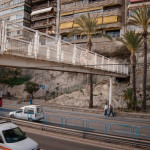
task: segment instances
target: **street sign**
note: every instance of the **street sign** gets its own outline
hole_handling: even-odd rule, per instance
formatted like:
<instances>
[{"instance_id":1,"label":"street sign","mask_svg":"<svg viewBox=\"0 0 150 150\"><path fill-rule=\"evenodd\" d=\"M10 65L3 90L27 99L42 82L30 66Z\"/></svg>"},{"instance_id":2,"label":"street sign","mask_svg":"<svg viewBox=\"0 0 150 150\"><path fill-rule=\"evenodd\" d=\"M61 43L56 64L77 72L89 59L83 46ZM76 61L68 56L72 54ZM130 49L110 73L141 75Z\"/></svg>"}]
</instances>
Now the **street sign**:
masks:
<instances>
[{"instance_id":1,"label":"street sign","mask_svg":"<svg viewBox=\"0 0 150 150\"><path fill-rule=\"evenodd\" d=\"M45 89L45 85L42 85L42 89L44 90Z\"/></svg>"},{"instance_id":2,"label":"street sign","mask_svg":"<svg viewBox=\"0 0 150 150\"><path fill-rule=\"evenodd\" d=\"M43 95L44 96L45 85L42 85Z\"/></svg>"}]
</instances>

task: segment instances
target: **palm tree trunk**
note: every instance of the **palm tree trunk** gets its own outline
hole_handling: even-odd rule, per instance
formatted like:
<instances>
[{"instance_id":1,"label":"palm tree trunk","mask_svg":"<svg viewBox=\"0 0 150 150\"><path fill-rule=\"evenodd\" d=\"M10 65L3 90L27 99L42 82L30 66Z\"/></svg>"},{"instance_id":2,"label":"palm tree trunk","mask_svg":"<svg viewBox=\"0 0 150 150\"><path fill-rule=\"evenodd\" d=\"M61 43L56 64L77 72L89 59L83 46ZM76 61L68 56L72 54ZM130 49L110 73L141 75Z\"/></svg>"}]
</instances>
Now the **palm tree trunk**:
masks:
<instances>
[{"instance_id":1,"label":"palm tree trunk","mask_svg":"<svg viewBox=\"0 0 150 150\"><path fill-rule=\"evenodd\" d=\"M91 74L89 75L90 89L90 95L89 108L93 108L93 75Z\"/></svg>"},{"instance_id":2,"label":"palm tree trunk","mask_svg":"<svg viewBox=\"0 0 150 150\"><path fill-rule=\"evenodd\" d=\"M136 57L137 56L133 55L133 59L132 72L133 75L132 79L133 89L133 100L136 101L137 100L136 95ZM134 107L135 109L135 106Z\"/></svg>"},{"instance_id":3,"label":"palm tree trunk","mask_svg":"<svg viewBox=\"0 0 150 150\"><path fill-rule=\"evenodd\" d=\"M147 31L144 31L143 35L144 39L144 69L143 73L144 71L143 78L143 95L142 110L145 111L146 111L146 88L147 74Z\"/></svg>"},{"instance_id":4,"label":"palm tree trunk","mask_svg":"<svg viewBox=\"0 0 150 150\"><path fill-rule=\"evenodd\" d=\"M93 75L91 74L89 75L90 89L90 95L89 108L93 108ZM91 39L89 39L87 45L89 51L91 51L92 44Z\"/></svg>"}]
</instances>

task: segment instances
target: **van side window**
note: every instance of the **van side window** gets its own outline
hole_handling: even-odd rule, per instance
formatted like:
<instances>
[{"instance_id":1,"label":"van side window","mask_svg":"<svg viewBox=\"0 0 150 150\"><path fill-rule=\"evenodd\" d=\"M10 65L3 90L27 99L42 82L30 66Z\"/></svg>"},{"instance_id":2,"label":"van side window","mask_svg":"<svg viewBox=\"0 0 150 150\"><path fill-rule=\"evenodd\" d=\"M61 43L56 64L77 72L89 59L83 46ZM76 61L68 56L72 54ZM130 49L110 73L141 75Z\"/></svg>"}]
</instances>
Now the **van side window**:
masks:
<instances>
[{"instance_id":1,"label":"van side window","mask_svg":"<svg viewBox=\"0 0 150 150\"><path fill-rule=\"evenodd\" d=\"M42 113L43 111L43 109L39 107L38 109L37 107L37 113Z\"/></svg>"},{"instance_id":2,"label":"van side window","mask_svg":"<svg viewBox=\"0 0 150 150\"><path fill-rule=\"evenodd\" d=\"M30 108L25 108L24 111L25 114L34 114L34 109Z\"/></svg>"},{"instance_id":3,"label":"van side window","mask_svg":"<svg viewBox=\"0 0 150 150\"><path fill-rule=\"evenodd\" d=\"M17 110L16 114L17 113L22 113L22 111L24 110L21 109Z\"/></svg>"}]
</instances>

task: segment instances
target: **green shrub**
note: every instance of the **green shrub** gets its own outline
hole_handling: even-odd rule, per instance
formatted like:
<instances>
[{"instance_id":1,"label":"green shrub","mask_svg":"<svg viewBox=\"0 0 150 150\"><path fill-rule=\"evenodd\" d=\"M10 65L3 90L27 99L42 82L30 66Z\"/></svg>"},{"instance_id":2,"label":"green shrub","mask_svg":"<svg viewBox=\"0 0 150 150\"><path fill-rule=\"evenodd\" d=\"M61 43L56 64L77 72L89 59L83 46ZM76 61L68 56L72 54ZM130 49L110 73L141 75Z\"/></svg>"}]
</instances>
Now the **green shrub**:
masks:
<instances>
[{"instance_id":1,"label":"green shrub","mask_svg":"<svg viewBox=\"0 0 150 150\"><path fill-rule=\"evenodd\" d=\"M26 82L24 91L25 91L31 95L32 99L35 97L33 97L34 93L35 93L40 89L40 85L39 85L36 83L30 82Z\"/></svg>"},{"instance_id":2,"label":"green shrub","mask_svg":"<svg viewBox=\"0 0 150 150\"><path fill-rule=\"evenodd\" d=\"M23 84L31 78L29 76L25 76L23 77L17 77L19 78L15 77L6 79L2 81L1 82L1 83L9 85L10 87L14 87L15 85L19 85Z\"/></svg>"}]
</instances>

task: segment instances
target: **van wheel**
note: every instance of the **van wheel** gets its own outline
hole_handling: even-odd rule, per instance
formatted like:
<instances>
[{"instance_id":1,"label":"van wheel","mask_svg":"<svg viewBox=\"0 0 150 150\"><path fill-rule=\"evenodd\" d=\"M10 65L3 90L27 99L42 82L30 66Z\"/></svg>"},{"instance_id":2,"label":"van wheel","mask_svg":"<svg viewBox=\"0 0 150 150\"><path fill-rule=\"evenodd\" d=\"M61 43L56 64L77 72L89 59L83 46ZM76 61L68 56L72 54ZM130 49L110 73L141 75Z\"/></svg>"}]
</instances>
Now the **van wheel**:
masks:
<instances>
[{"instance_id":1,"label":"van wheel","mask_svg":"<svg viewBox=\"0 0 150 150\"><path fill-rule=\"evenodd\" d=\"M15 118L14 115L10 115L10 118Z\"/></svg>"},{"instance_id":2,"label":"van wheel","mask_svg":"<svg viewBox=\"0 0 150 150\"><path fill-rule=\"evenodd\" d=\"M32 122L32 119L30 118L28 118L28 121Z\"/></svg>"}]
</instances>

